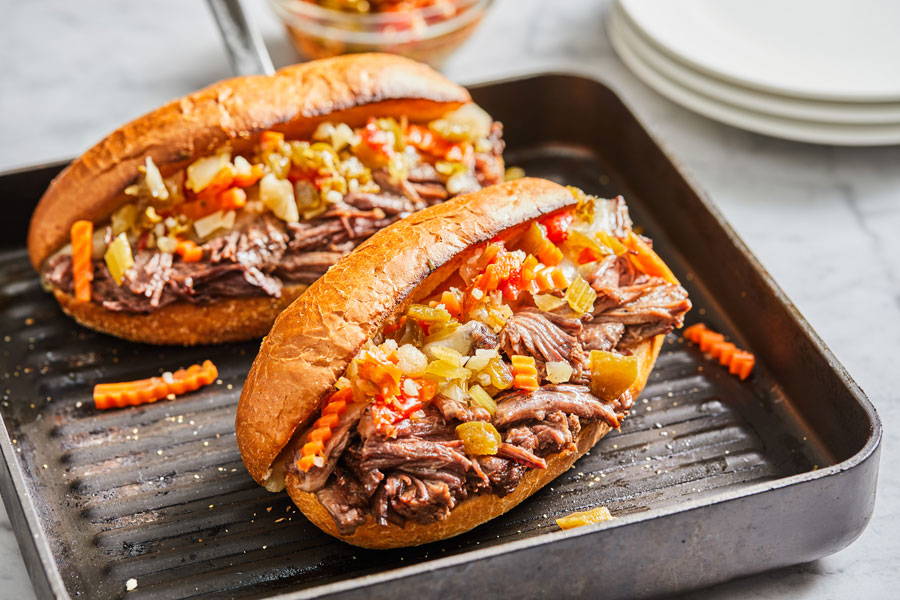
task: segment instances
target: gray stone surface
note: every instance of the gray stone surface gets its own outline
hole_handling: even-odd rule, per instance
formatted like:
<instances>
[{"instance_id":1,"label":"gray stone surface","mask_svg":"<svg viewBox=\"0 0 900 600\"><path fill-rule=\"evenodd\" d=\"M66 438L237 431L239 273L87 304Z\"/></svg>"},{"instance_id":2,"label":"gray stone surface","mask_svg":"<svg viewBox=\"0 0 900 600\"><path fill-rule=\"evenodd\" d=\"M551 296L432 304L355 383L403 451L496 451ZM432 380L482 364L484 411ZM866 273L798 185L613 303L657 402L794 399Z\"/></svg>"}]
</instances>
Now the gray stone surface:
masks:
<instances>
[{"instance_id":1,"label":"gray stone surface","mask_svg":"<svg viewBox=\"0 0 900 600\"><path fill-rule=\"evenodd\" d=\"M885 425L883 464L875 517L863 536L847 549L817 562L756 576L691 594L690 598L717 599L896 597L900 556L900 477L892 465L900 435L900 408L897 403L900 374L893 357L900 335L900 147L859 149L806 145L763 137L709 121L664 100L633 77L612 52L604 31L606 3L588 0L500 0L479 31L444 67L450 76L464 83L545 70L575 71L600 78L612 86L704 189L876 404ZM206 5L199 1L110 2L106 0L4 2L0 22L0 169L76 155L117 125L168 100L230 74ZM0 598L28 599L34 596L5 513L0 518ZM262 0L249 1L277 65L297 60L278 24Z\"/></svg>"}]
</instances>

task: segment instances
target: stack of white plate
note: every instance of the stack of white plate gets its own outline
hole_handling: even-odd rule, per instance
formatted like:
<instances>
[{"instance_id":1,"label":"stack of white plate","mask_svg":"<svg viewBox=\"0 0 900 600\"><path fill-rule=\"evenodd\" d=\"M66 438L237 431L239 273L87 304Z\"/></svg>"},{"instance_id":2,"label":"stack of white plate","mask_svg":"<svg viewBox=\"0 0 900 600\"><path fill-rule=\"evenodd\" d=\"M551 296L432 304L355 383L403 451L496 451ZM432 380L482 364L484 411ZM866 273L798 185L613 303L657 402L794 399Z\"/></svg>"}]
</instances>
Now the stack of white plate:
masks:
<instances>
[{"instance_id":1,"label":"stack of white plate","mask_svg":"<svg viewBox=\"0 0 900 600\"><path fill-rule=\"evenodd\" d=\"M608 19L610 40L622 60L645 83L678 104L723 123L777 137L808 142L847 145L880 145L900 143L900 0L701 0L617 0Z\"/></svg>"}]
</instances>

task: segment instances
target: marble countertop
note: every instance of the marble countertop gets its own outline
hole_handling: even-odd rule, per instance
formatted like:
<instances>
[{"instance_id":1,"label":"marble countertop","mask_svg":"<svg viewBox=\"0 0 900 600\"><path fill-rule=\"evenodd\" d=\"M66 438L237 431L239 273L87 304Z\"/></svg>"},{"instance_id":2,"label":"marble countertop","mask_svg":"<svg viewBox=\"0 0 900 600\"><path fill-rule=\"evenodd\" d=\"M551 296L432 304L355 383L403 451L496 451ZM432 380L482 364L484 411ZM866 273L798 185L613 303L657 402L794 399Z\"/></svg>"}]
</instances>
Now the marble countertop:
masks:
<instances>
[{"instance_id":1,"label":"marble countertop","mask_svg":"<svg viewBox=\"0 0 900 600\"><path fill-rule=\"evenodd\" d=\"M793 143L744 132L695 115L664 99L639 82L617 59L605 35L606 2L583 0L550 3L540 0L500 0L474 37L444 67L449 76L464 83L545 70L573 71L600 78L615 89L704 189L874 402L885 425L881 478L874 518L862 536L846 549L819 561L755 576L690 594L690 598L719 599L894 597L893 583L900 581L900 476L891 466L900 437L900 373L890 356L900 340L900 205L900 147L844 148ZM0 170L77 155L114 127L174 97L231 74L205 3L175 0L110 4L107 0L45 0L41 2L6 2L0 24L0 64ZM6 515L0 512L0 597L28 600L34 595ZM277 66L298 60L273 16L262 0L248 0Z\"/></svg>"}]
</instances>

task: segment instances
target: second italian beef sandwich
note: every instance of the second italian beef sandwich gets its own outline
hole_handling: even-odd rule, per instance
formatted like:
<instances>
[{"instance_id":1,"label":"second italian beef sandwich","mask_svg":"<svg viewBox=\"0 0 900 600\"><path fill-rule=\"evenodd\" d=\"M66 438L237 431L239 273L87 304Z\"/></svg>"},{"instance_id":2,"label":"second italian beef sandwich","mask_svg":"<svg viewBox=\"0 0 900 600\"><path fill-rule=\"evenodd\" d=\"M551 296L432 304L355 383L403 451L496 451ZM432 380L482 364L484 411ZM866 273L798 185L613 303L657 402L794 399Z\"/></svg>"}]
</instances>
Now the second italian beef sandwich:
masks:
<instances>
[{"instance_id":1,"label":"second italian beef sandwich","mask_svg":"<svg viewBox=\"0 0 900 600\"><path fill-rule=\"evenodd\" d=\"M646 239L634 232L623 198L601 199L544 180L527 178L483 189L418 212L374 235L330 270L277 318L245 381L236 418L237 442L251 476L271 491L286 489L300 510L323 531L355 545L377 548L417 545L457 535L506 512L563 472L625 417L649 375L666 333L679 326L691 305L686 293Z\"/></svg>"},{"instance_id":2,"label":"second italian beef sandwich","mask_svg":"<svg viewBox=\"0 0 900 600\"><path fill-rule=\"evenodd\" d=\"M336 261L368 236L407 214L504 179L502 127L472 102L468 92L423 64L392 55L364 53L290 66L270 76L249 76L226 80L170 103L118 129L71 164L51 184L33 214L28 237L30 260L65 311L88 327L132 340L161 344L215 343L263 336L278 313Z\"/></svg>"}]
</instances>

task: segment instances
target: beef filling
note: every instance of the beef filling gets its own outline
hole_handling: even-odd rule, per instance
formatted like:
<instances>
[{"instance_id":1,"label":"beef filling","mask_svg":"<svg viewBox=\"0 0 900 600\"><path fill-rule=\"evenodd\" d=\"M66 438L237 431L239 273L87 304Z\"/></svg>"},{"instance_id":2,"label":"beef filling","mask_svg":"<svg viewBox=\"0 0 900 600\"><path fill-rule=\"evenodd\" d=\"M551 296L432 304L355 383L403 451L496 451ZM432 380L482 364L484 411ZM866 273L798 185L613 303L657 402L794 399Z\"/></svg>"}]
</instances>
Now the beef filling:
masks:
<instances>
[{"instance_id":1,"label":"beef filling","mask_svg":"<svg viewBox=\"0 0 900 600\"><path fill-rule=\"evenodd\" d=\"M122 285L116 284L102 259L95 260L91 299L110 311L148 313L178 301L203 304L222 298L262 296L279 297L284 284L309 284L316 280L333 264L372 234L412 212L449 198L450 194L433 166L424 162L413 168L408 178L398 183L391 180L385 170L374 171L373 177L381 189L379 193L351 192L324 214L311 220L287 224L269 215L253 220L203 244L204 257L201 261L187 263L154 249L134 250L134 265L125 275ZM491 153L476 153L476 174L462 194L503 180L501 126L495 123L490 139L493 147ZM70 254L58 254L46 262L42 272L45 282L67 293L74 293Z\"/></svg>"},{"instance_id":2,"label":"beef filling","mask_svg":"<svg viewBox=\"0 0 900 600\"><path fill-rule=\"evenodd\" d=\"M574 448L574 439L584 423L599 419L616 421L616 416L609 407L593 397L584 385L545 386L534 392L513 392L498 398L498 411L491 420L503 437L503 443L496 456L467 457L454 432L454 427L471 416L464 413L442 414L448 402L440 398L426 408L418 419L414 418L398 430L395 438L382 437L373 429L367 414L359 421L357 434L337 461L334 473L317 495L343 533L351 533L370 513L380 524L427 523L445 518L452 508L471 495L485 492L503 496L513 491L529 469L546 467L546 456Z\"/></svg>"}]
</instances>

